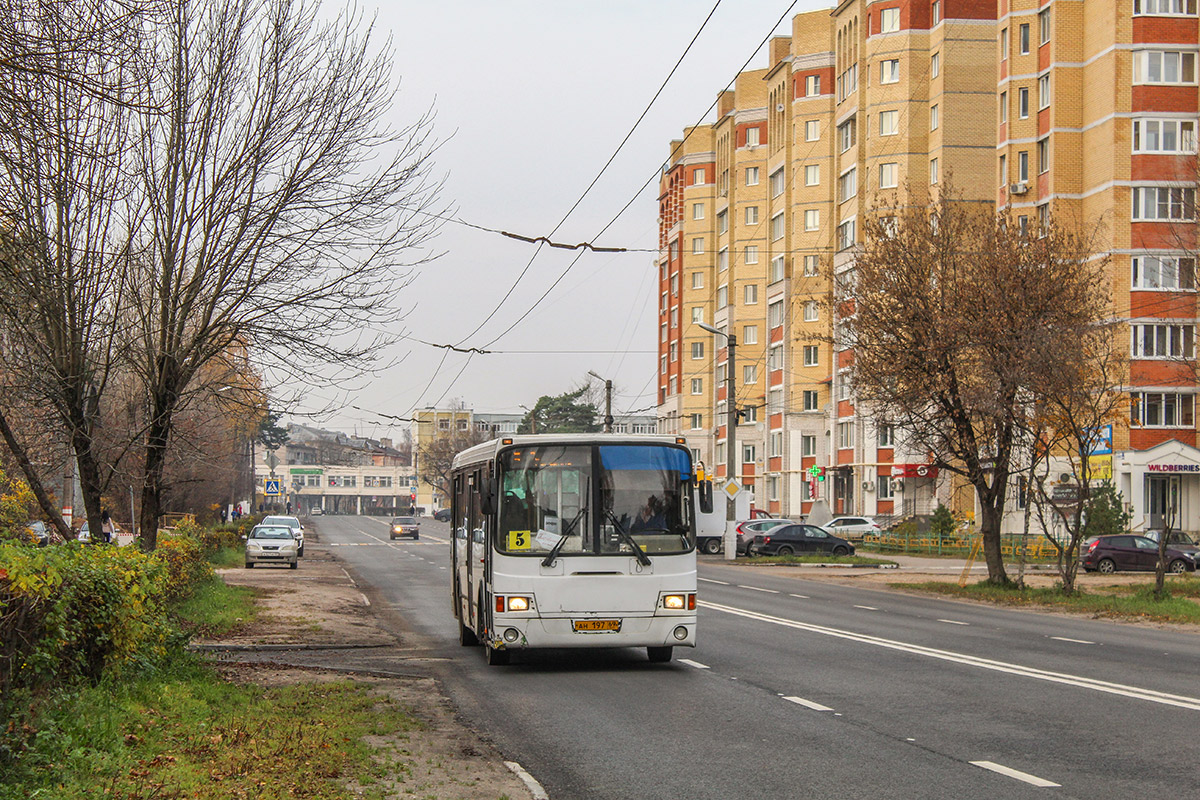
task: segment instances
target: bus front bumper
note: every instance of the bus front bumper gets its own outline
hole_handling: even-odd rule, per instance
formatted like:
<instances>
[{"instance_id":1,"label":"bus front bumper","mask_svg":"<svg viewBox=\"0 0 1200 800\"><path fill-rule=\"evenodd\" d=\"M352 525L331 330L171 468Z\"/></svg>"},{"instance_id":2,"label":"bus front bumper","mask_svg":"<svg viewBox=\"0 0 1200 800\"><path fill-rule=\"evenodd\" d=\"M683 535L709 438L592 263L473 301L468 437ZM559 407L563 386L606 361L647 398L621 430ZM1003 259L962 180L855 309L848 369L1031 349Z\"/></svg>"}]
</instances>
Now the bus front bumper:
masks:
<instances>
[{"instance_id":1,"label":"bus front bumper","mask_svg":"<svg viewBox=\"0 0 1200 800\"><path fill-rule=\"evenodd\" d=\"M544 617L498 613L494 615L492 640L496 645L514 649L537 648L562 648L696 646L696 614L647 616L621 615L581 615L554 617Z\"/></svg>"}]
</instances>

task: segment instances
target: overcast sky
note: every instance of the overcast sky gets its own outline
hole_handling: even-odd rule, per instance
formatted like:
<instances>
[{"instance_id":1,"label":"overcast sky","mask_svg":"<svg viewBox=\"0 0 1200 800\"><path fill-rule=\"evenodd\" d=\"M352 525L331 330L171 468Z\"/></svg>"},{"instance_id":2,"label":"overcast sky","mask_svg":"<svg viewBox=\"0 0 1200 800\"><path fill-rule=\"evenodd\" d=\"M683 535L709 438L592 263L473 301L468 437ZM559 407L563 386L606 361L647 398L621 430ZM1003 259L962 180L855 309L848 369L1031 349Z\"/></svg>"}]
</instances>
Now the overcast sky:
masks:
<instances>
[{"instance_id":1,"label":"overcast sky","mask_svg":"<svg viewBox=\"0 0 1200 800\"><path fill-rule=\"evenodd\" d=\"M436 157L437 170L446 175L444 198L467 223L534 236L549 235L625 137L715 5L714 0L395 0L376 4L378 25L392 35L401 89L394 108L398 125L434 106L437 133L444 143ZM404 341L391 354L400 366L342 391L315 390L300 411L339 406L337 413L299 421L373 437L398 436L402 426L378 415L408 416L414 409L460 401L479 412L520 412L543 395L561 394L585 381L590 370L615 381L614 413L652 409L656 384L656 281L653 252L583 255L541 305L506 333L569 266L576 253L543 248L510 298L465 345L502 352L471 357ZM788 35L793 14L831 5L821 0L800 0L779 27L775 26L792 0L722 0L688 55L612 165L553 239L651 251L657 247L657 180L671 141L687 126L715 118L705 111L749 58L751 69L767 66L766 49L757 47L770 33ZM534 254L535 246L447 223L435 243L446 255L421 269L401 297L409 335L431 342L460 343L490 314ZM633 203L601 237L600 232L633 199Z\"/></svg>"}]
</instances>

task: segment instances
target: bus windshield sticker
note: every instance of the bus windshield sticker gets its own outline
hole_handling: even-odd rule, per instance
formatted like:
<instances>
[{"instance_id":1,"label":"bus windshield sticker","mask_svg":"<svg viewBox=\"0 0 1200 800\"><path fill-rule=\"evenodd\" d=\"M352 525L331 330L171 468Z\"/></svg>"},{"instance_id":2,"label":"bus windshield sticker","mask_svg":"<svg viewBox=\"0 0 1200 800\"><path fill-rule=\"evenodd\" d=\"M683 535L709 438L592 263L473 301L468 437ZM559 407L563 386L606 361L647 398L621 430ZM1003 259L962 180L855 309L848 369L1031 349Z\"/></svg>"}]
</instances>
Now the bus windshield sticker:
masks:
<instances>
[{"instance_id":1,"label":"bus windshield sticker","mask_svg":"<svg viewBox=\"0 0 1200 800\"><path fill-rule=\"evenodd\" d=\"M527 530L514 530L508 532L508 550L526 550L531 549L532 542L530 537L531 531Z\"/></svg>"},{"instance_id":2,"label":"bus windshield sticker","mask_svg":"<svg viewBox=\"0 0 1200 800\"><path fill-rule=\"evenodd\" d=\"M565 537L557 533L542 529L538 531L535 540L538 545L541 549L548 550L553 549L558 542Z\"/></svg>"}]
</instances>

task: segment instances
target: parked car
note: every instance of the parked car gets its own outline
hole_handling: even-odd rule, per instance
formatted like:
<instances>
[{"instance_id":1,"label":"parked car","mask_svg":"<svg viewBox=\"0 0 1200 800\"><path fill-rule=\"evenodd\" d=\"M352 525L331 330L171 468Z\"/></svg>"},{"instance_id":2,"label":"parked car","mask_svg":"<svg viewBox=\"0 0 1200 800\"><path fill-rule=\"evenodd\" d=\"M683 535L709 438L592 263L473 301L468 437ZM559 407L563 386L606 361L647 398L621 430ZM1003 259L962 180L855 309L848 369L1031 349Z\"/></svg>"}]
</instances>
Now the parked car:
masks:
<instances>
[{"instance_id":1,"label":"parked car","mask_svg":"<svg viewBox=\"0 0 1200 800\"><path fill-rule=\"evenodd\" d=\"M451 508L442 508L433 513L433 519L444 522L448 522L451 517Z\"/></svg>"},{"instance_id":2,"label":"parked car","mask_svg":"<svg viewBox=\"0 0 1200 800\"><path fill-rule=\"evenodd\" d=\"M1084 553L1080 563L1086 572L1098 571L1107 574L1122 570L1152 571L1156 569L1158 558L1158 543L1148 537L1132 535L1109 535L1089 538L1084 545ZM1197 557L1168 545L1165 553L1167 571L1176 574L1196 570Z\"/></svg>"},{"instance_id":3,"label":"parked car","mask_svg":"<svg viewBox=\"0 0 1200 800\"><path fill-rule=\"evenodd\" d=\"M34 544L38 547L46 547L50 542L51 538L49 529L46 523L39 520L28 522L27 527L30 538L30 542Z\"/></svg>"},{"instance_id":4,"label":"parked car","mask_svg":"<svg viewBox=\"0 0 1200 800\"><path fill-rule=\"evenodd\" d=\"M763 518L742 521L738 523L736 529L737 535L736 550L737 554L750 556L749 547L753 542L755 535L785 525L794 524L792 520L769 518Z\"/></svg>"},{"instance_id":5,"label":"parked car","mask_svg":"<svg viewBox=\"0 0 1200 800\"><path fill-rule=\"evenodd\" d=\"M1168 547L1190 554L1200 568L1200 545L1189 534L1179 531L1169 531L1166 540ZM1145 533L1146 537L1157 543L1162 535L1161 531L1155 530L1150 530Z\"/></svg>"},{"instance_id":6,"label":"parked car","mask_svg":"<svg viewBox=\"0 0 1200 800\"><path fill-rule=\"evenodd\" d=\"M269 563L286 563L293 569L298 569L299 542L293 529L287 525L259 524L253 528L246 538L245 557L245 569L253 568L256 564Z\"/></svg>"},{"instance_id":7,"label":"parked car","mask_svg":"<svg viewBox=\"0 0 1200 800\"><path fill-rule=\"evenodd\" d=\"M393 540L399 536L410 536L414 540L419 540L419 522L415 517L399 517L392 519L389 538Z\"/></svg>"},{"instance_id":8,"label":"parked car","mask_svg":"<svg viewBox=\"0 0 1200 800\"><path fill-rule=\"evenodd\" d=\"M750 550L754 555L784 555L826 552L838 556L854 555L855 548L849 541L833 534L818 526L794 523L773 528L764 533L756 534Z\"/></svg>"},{"instance_id":9,"label":"parked car","mask_svg":"<svg viewBox=\"0 0 1200 800\"><path fill-rule=\"evenodd\" d=\"M881 528L871 517L851 516L838 516L821 527L838 536L859 540L866 535L879 533Z\"/></svg>"},{"instance_id":10,"label":"parked car","mask_svg":"<svg viewBox=\"0 0 1200 800\"><path fill-rule=\"evenodd\" d=\"M304 557L304 536L303 527L298 518L294 516L272 515L264 518L260 524L263 525L285 525L291 528L293 531L298 543L298 549L297 556Z\"/></svg>"}]
</instances>

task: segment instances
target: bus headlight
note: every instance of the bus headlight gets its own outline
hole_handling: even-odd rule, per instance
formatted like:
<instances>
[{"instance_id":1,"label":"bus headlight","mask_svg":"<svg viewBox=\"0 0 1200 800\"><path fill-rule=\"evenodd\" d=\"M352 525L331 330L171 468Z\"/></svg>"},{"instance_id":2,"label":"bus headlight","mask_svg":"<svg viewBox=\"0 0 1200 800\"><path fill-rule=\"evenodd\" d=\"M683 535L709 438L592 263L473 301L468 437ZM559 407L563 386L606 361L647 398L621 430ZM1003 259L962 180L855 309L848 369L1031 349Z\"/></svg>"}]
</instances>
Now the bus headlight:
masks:
<instances>
[{"instance_id":1,"label":"bus headlight","mask_svg":"<svg viewBox=\"0 0 1200 800\"><path fill-rule=\"evenodd\" d=\"M663 596L663 607L670 610L684 610L686 607L686 596L683 594L668 594Z\"/></svg>"},{"instance_id":2,"label":"bus headlight","mask_svg":"<svg viewBox=\"0 0 1200 800\"><path fill-rule=\"evenodd\" d=\"M529 597L517 596L511 596L507 598L507 610L511 612L522 612L529 611L531 606L531 600Z\"/></svg>"}]
</instances>

